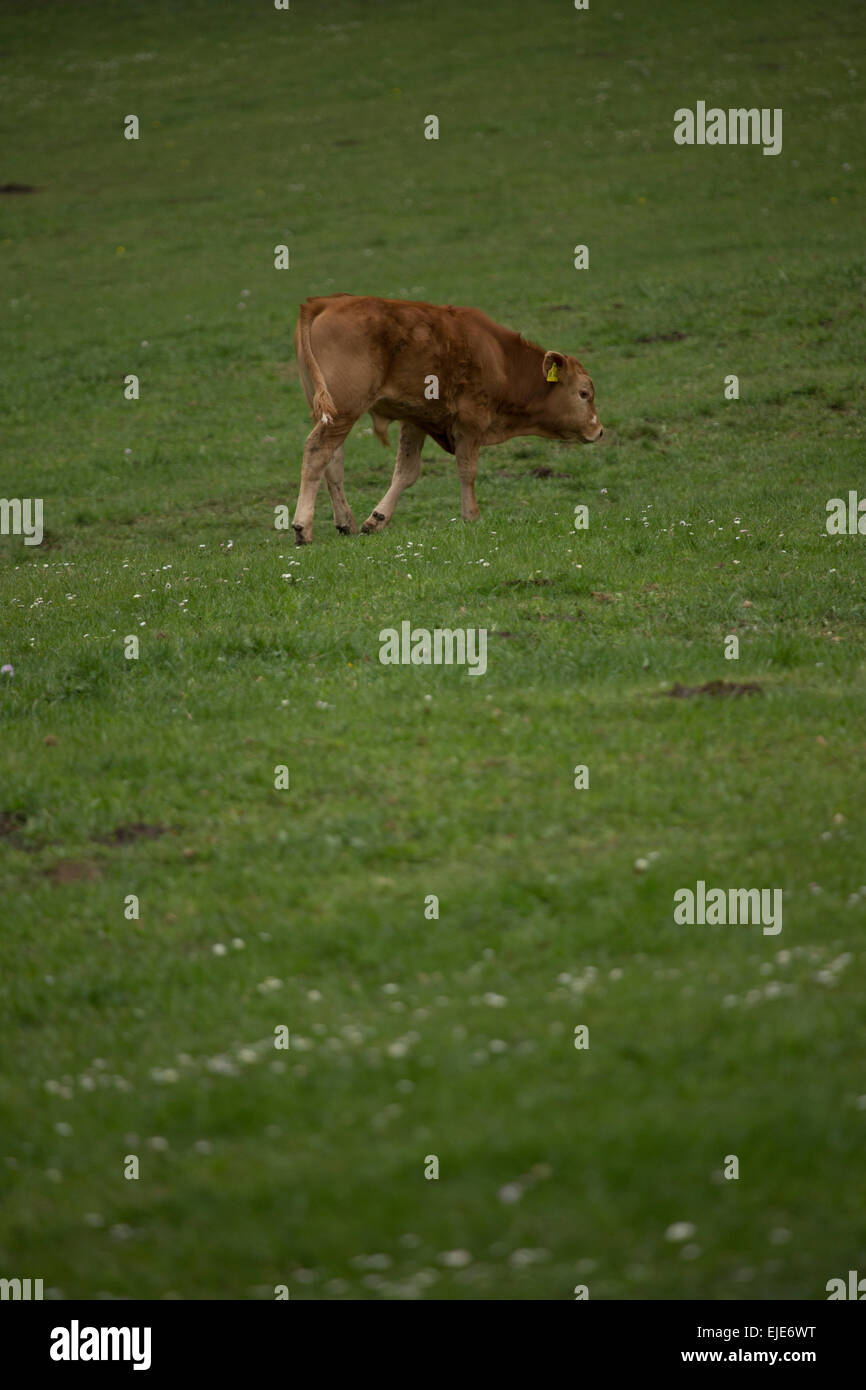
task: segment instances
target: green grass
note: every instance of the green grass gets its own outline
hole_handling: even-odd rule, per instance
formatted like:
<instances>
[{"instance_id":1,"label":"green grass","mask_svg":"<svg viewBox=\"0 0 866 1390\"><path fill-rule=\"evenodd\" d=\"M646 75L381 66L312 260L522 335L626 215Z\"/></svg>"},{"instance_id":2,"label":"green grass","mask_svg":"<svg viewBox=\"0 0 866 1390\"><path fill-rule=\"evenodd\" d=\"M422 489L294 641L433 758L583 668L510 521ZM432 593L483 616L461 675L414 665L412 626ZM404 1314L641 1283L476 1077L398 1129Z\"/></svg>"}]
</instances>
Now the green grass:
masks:
<instances>
[{"instance_id":1,"label":"green grass","mask_svg":"<svg viewBox=\"0 0 866 1390\"><path fill-rule=\"evenodd\" d=\"M44 498L45 545L0 537L0 680L3 890L0 1275L41 1278L57 1296L270 1298L280 1283L296 1298L569 1298L585 1282L592 1298L824 1298L826 1280L864 1266L862 1062L866 903L863 538L825 535L826 499L866 488L863 466L863 8L781 4L591 6L403 1L292 6L152 3L28 4L5 19L0 179L39 190L0 197L2 496ZM308 419L290 348L298 301L333 289L474 305L544 344L579 355L594 378L606 442L591 450L520 439L481 455L479 524L463 526L454 462L428 443L424 471L383 536L340 538L321 495L314 546L297 552L272 518L295 498ZM697 102L784 108L784 150L678 148L672 112ZM402 622L489 629L488 673L380 665L378 632ZM784 889L784 931L674 925L673 892L697 882ZM378 502L394 466L363 420L347 444L347 495L359 520ZM761 684L752 698L668 700L663 690L720 679ZM572 269L574 244L590 245L590 271ZM140 142L121 138L126 114L141 116ZM128 372L141 376L141 401L122 399ZM575 504L590 506L589 531L572 531ZM696 1227L684 1244L664 1238L675 1221ZM720 1179L726 1154L739 1155L739 1181ZM292 269L272 268L278 242L290 244ZM439 114L440 141L422 139L426 114ZM140 1180L123 1179L125 1155L141 1157ZM589 765L590 789L574 790L574 765ZM292 1034L288 1053L270 1046L279 1024ZM590 1026L590 1050L574 1050L576 1025ZM723 399L729 373L740 376L740 401ZM290 790L274 790L276 765L290 767Z\"/></svg>"}]
</instances>

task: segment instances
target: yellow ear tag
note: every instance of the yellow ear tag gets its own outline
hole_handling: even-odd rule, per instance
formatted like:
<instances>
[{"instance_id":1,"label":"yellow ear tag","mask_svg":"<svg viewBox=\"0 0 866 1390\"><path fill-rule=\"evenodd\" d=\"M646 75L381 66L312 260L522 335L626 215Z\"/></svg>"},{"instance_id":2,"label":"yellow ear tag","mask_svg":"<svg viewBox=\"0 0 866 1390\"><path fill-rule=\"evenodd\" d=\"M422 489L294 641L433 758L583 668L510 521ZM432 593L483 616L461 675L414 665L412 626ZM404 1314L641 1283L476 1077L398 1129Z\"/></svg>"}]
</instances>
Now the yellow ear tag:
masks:
<instances>
[{"instance_id":1,"label":"yellow ear tag","mask_svg":"<svg viewBox=\"0 0 866 1390\"><path fill-rule=\"evenodd\" d=\"M554 382L558 381L558 369L557 364L554 363L549 370L546 379L549 382Z\"/></svg>"}]
</instances>

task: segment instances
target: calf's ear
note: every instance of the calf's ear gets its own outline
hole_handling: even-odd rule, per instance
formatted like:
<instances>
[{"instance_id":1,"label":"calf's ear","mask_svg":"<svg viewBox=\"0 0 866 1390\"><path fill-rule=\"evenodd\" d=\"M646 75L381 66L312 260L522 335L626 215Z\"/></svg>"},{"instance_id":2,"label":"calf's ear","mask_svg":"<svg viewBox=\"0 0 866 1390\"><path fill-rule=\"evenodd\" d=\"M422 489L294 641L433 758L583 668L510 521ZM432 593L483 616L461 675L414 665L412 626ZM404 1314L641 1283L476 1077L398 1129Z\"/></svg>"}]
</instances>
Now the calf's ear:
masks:
<instances>
[{"instance_id":1,"label":"calf's ear","mask_svg":"<svg viewBox=\"0 0 866 1390\"><path fill-rule=\"evenodd\" d=\"M558 352L553 351L549 351L545 353L542 366L545 378L548 382L555 382L564 378L564 355Z\"/></svg>"}]
</instances>

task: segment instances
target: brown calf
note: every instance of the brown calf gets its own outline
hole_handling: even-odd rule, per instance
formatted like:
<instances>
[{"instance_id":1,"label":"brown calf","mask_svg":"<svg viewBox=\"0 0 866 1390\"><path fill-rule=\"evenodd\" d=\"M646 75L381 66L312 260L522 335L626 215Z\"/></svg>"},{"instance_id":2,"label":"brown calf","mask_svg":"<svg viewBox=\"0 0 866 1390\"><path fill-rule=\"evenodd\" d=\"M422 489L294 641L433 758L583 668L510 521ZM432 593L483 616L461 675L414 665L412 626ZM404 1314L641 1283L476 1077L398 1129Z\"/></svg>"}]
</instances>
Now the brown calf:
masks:
<instances>
[{"instance_id":1,"label":"brown calf","mask_svg":"<svg viewBox=\"0 0 866 1390\"><path fill-rule=\"evenodd\" d=\"M604 434L595 410L593 383L577 358L544 349L494 322L477 309L341 294L308 299L301 307L294 340L302 382L315 424L305 443L300 490L293 525L298 545L312 542L315 499L323 476L330 492L337 529L346 534L358 531L344 491L344 441L358 418L369 410L378 436L386 443L388 422L401 421L397 459L391 486L361 529L380 532L391 519L401 493L416 481L421 471L421 450L426 434L456 457L464 521L480 516L474 490L479 448L517 436L534 435L565 441L592 443Z\"/></svg>"}]
</instances>

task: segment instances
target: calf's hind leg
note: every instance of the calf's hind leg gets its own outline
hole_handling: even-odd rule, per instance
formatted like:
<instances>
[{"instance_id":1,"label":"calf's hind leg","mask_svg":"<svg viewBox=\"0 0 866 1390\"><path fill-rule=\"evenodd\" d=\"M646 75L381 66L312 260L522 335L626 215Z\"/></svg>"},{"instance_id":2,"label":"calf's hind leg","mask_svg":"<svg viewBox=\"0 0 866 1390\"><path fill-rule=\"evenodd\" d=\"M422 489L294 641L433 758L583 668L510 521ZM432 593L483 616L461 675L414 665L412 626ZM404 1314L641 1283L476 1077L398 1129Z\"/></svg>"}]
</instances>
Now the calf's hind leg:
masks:
<instances>
[{"instance_id":1,"label":"calf's hind leg","mask_svg":"<svg viewBox=\"0 0 866 1390\"><path fill-rule=\"evenodd\" d=\"M325 468L325 477L333 506L336 529L343 534L357 534L358 527L346 497L344 489L344 447L341 443L335 451L331 460Z\"/></svg>"},{"instance_id":2,"label":"calf's hind leg","mask_svg":"<svg viewBox=\"0 0 866 1390\"><path fill-rule=\"evenodd\" d=\"M308 436L305 443L300 486L296 509L292 522L296 543L300 545L311 543L313 538L313 523L315 503L322 478L338 450L342 453L342 445L356 420L343 417L336 420L319 421Z\"/></svg>"}]
</instances>

